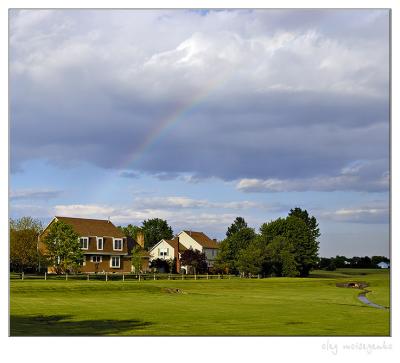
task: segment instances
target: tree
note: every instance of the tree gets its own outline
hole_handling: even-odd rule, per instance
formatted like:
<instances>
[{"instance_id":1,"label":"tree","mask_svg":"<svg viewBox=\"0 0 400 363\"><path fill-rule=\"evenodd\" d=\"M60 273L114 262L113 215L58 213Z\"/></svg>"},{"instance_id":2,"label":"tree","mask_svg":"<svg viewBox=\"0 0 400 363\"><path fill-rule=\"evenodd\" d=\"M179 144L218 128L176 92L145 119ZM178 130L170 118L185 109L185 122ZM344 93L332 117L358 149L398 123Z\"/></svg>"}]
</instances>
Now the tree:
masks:
<instances>
[{"instance_id":1,"label":"tree","mask_svg":"<svg viewBox=\"0 0 400 363\"><path fill-rule=\"evenodd\" d=\"M131 253L132 257L131 258L132 265L134 268L135 273L141 272L142 268L143 259L148 256L148 252L145 250L140 246L136 245L132 250Z\"/></svg>"},{"instance_id":2,"label":"tree","mask_svg":"<svg viewBox=\"0 0 400 363\"><path fill-rule=\"evenodd\" d=\"M142 229L144 234L145 246L146 249L150 249L157 243L162 239L168 239L168 240L173 238L173 233L172 228L168 225L167 221L157 218L146 220L142 223Z\"/></svg>"},{"instance_id":3,"label":"tree","mask_svg":"<svg viewBox=\"0 0 400 363\"><path fill-rule=\"evenodd\" d=\"M46 247L46 254L48 259L54 263L54 267L57 274L64 273L70 271L76 271L78 270L83 257L82 251L80 247L79 236L75 232L71 226L61 221L52 223L43 240Z\"/></svg>"},{"instance_id":4,"label":"tree","mask_svg":"<svg viewBox=\"0 0 400 363\"><path fill-rule=\"evenodd\" d=\"M137 235L141 230L142 232L142 228L138 226L130 224L128 224L128 225L124 227L122 226L118 226L118 227L123 233L126 237L129 237L135 240L137 239Z\"/></svg>"},{"instance_id":5,"label":"tree","mask_svg":"<svg viewBox=\"0 0 400 363\"><path fill-rule=\"evenodd\" d=\"M207 262L205 254L197 250L194 250L192 248L185 250L181 255L180 260L181 266L188 266L192 268L195 274L198 273L205 273L207 270Z\"/></svg>"},{"instance_id":6,"label":"tree","mask_svg":"<svg viewBox=\"0 0 400 363\"><path fill-rule=\"evenodd\" d=\"M247 227L243 227L232 234L220 243L220 250L216 258L214 265L218 270L222 270L226 273L233 273L237 272L237 261L239 257L240 252L245 248L253 241L256 236L254 229Z\"/></svg>"},{"instance_id":7,"label":"tree","mask_svg":"<svg viewBox=\"0 0 400 363\"><path fill-rule=\"evenodd\" d=\"M237 263L237 267L241 273L247 274L256 275L262 272L262 266L264 260L262 250L257 246L252 244L241 251L238 257Z\"/></svg>"},{"instance_id":8,"label":"tree","mask_svg":"<svg viewBox=\"0 0 400 363\"><path fill-rule=\"evenodd\" d=\"M38 252L37 248L38 236L42 229L42 225L39 220L28 217L23 217L16 220L10 218L10 267L14 270L24 271L28 269L31 270L36 270L38 262Z\"/></svg>"},{"instance_id":9,"label":"tree","mask_svg":"<svg viewBox=\"0 0 400 363\"><path fill-rule=\"evenodd\" d=\"M151 268L155 268L158 270L162 270L167 273L171 272L170 271L170 264L169 260L166 260L158 258L151 261L150 266Z\"/></svg>"},{"instance_id":10,"label":"tree","mask_svg":"<svg viewBox=\"0 0 400 363\"><path fill-rule=\"evenodd\" d=\"M319 243L313 239L314 234L311 233L310 229L304 221L303 219L293 215L283 218L278 218L277 220L265 223L260 228L261 236L267 246L278 236L285 237L288 242L293 248L293 252L299 274L303 277L308 276L310 269L318 264L318 253Z\"/></svg>"},{"instance_id":11,"label":"tree","mask_svg":"<svg viewBox=\"0 0 400 363\"><path fill-rule=\"evenodd\" d=\"M245 220L241 217L236 217L235 221L233 223L228 229L226 233L226 235L228 238L232 236L234 234L245 228L249 227L248 226Z\"/></svg>"}]
</instances>

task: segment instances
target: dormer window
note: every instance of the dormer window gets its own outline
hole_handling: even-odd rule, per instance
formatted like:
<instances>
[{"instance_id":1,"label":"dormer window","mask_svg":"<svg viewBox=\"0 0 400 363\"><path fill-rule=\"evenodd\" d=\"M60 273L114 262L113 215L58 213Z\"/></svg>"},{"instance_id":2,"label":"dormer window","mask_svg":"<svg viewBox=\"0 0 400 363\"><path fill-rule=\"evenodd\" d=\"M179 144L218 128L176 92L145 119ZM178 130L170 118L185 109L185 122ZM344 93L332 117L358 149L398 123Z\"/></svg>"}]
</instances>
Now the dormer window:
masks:
<instances>
[{"instance_id":1,"label":"dormer window","mask_svg":"<svg viewBox=\"0 0 400 363\"><path fill-rule=\"evenodd\" d=\"M97 237L97 250L103 250L104 242L104 241L103 237Z\"/></svg>"},{"instance_id":2,"label":"dormer window","mask_svg":"<svg viewBox=\"0 0 400 363\"><path fill-rule=\"evenodd\" d=\"M89 240L88 237L80 237L80 248L84 250L88 250L88 244Z\"/></svg>"},{"instance_id":3,"label":"dormer window","mask_svg":"<svg viewBox=\"0 0 400 363\"><path fill-rule=\"evenodd\" d=\"M113 241L113 248L114 250L118 250L121 251L122 249L123 241L124 240L115 238Z\"/></svg>"}]
</instances>

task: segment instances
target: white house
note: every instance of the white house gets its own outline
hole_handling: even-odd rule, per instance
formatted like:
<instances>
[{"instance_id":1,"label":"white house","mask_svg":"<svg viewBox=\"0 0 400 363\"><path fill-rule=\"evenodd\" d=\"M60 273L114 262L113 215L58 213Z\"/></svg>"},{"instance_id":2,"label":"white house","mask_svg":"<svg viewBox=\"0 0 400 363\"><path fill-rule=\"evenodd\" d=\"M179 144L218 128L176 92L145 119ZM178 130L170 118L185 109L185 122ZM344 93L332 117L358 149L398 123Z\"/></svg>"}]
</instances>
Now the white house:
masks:
<instances>
[{"instance_id":1,"label":"white house","mask_svg":"<svg viewBox=\"0 0 400 363\"><path fill-rule=\"evenodd\" d=\"M389 264L385 262L381 261L383 262L378 263L377 266L382 269L387 269L389 268Z\"/></svg>"},{"instance_id":2,"label":"white house","mask_svg":"<svg viewBox=\"0 0 400 363\"><path fill-rule=\"evenodd\" d=\"M219 250L219 246L215 239L211 239L202 232L190 231L182 231L172 240L166 240L164 239L157 243L149 252L151 261L158 258L168 260L176 259L177 266L176 267L178 272L182 269L187 271L186 267L179 264L180 255L184 250L192 248L193 249L205 253L207 261L208 267L212 267Z\"/></svg>"},{"instance_id":3,"label":"white house","mask_svg":"<svg viewBox=\"0 0 400 363\"><path fill-rule=\"evenodd\" d=\"M205 253L207 260L208 267L212 267L219 250L219 245L215 239L211 239L206 235L202 232L190 231L185 231L185 230L176 235L182 245L188 249L191 248L195 250L199 250L201 252Z\"/></svg>"}]
</instances>

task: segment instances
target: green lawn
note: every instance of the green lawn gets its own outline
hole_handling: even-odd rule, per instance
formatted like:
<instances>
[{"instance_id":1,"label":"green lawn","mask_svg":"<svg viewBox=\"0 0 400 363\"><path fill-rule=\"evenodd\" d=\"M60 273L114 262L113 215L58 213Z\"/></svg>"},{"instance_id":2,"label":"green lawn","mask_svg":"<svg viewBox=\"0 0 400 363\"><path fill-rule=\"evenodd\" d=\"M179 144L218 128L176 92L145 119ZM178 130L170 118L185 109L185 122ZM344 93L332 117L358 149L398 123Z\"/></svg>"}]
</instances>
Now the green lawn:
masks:
<instances>
[{"instance_id":1,"label":"green lawn","mask_svg":"<svg viewBox=\"0 0 400 363\"><path fill-rule=\"evenodd\" d=\"M382 270L343 270L333 272L315 271L310 278L282 278L179 281L76 281L10 280L10 336L53 335L231 335L245 335L288 336L295 335L318 336L352 335L361 336L389 336L390 311L377 309L362 304L357 298L359 290L336 287L336 282L351 281L365 281L370 285L367 289L373 291L366 296L372 301L389 307L389 272ZM172 289L181 289L176 294Z\"/></svg>"}]
</instances>

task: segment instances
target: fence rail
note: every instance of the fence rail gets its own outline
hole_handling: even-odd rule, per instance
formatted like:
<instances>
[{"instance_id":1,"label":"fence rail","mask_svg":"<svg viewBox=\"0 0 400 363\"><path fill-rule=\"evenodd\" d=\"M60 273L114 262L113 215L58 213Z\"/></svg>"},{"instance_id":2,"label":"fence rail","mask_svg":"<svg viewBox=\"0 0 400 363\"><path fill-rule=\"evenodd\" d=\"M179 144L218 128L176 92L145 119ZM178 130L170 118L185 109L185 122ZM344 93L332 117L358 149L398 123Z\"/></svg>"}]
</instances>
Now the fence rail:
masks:
<instances>
[{"instance_id":1,"label":"fence rail","mask_svg":"<svg viewBox=\"0 0 400 363\"><path fill-rule=\"evenodd\" d=\"M133 281L166 280L213 280L237 278L241 277L236 275L220 274L213 275L209 274L196 275L180 274L147 273L145 274L123 273L125 274L117 273L97 273L61 274L60 275L43 273L41 274L36 274L14 273L10 273L10 280L67 280L76 280L99 281ZM260 278L260 275L246 276L246 278Z\"/></svg>"}]
</instances>

